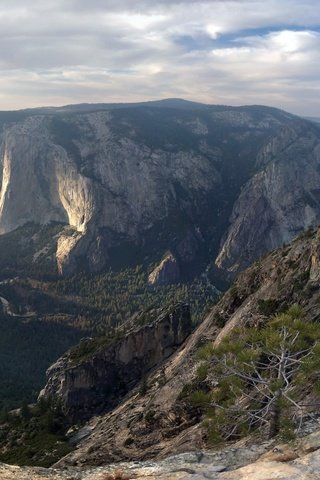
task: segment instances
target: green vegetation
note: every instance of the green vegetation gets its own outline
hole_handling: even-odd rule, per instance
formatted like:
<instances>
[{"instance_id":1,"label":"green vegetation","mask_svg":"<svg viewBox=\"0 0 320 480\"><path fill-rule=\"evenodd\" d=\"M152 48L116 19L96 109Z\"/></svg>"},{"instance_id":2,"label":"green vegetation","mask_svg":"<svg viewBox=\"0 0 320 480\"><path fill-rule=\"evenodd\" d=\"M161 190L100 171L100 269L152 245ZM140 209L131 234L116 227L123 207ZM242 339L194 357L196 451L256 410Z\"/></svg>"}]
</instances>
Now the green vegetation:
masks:
<instances>
[{"instance_id":1,"label":"green vegetation","mask_svg":"<svg viewBox=\"0 0 320 480\"><path fill-rule=\"evenodd\" d=\"M258 301L258 305L259 311L260 313L266 316L270 316L275 314L279 306L279 302L277 300L273 299L269 299L263 300L265 299L259 299Z\"/></svg>"},{"instance_id":2,"label":"green vegetation","mask_svg":"<svg viewBox=\"0 0 320 480\"><path fill-rule=\"evenodd\" d=\"M90 338L85 338L80 341L80 343L71 348L69 352L69 357L72 362L76 363L85 359L89 357L100 348L105 348L112 345L115 342L120 339L123 333L118 330L116 330L105 336L101 336Z\"/></svg>"},{"instance_id":3,"label":"green vegetation","mask_svg":"<svg viewBox=\"0 0 320 480\"><path fill-rule=\"evenodd\" d=\"M202 346L197 353L197 358L201 362L198 367L196 377L192 383L185 387L180 396L186 403L201 410L205 414L208 437L213 443L237 438L257 430L263 430L271 437L280 434L288 439L293 433L294 429L299 423L303 411L302 400L306 394L306 384L315 393L319 392L318 372L320 365L320 335L318 324L306 322L303 311L298 305L294 305L285 312L275 315L262 329L252 328L235 329L216 349L210 344Z\"/></svg>"},{"instance_id":4,"label":"green vegetation","mask_svg":"<svg viewBox=\"0 0 320 480\"><path fill-rule=\"evenodd\" d=\"M16 408L24 398L27 402L34 401L45 382L45 372L49 365L69 348L80 340L84 332L69 326L52 321L41 321L37 319L31 319L25 320L20 318L4 316L0 311L0 326L1 330L0 343L0 381L1 387L0 392L0 410L5 407Z\"/></svg>"},{"instance_id":5,"label":"green vegetation","mask_svg":"<svg viewBox=\"0 0 320 480\"><path fill-rule=\"evenodd\" d=\"M35 276L44 278L47 277L51 278L55 276L57 272L55 257L56 245L56 235L66 228L62 224L53 222L53 223L41 227L32 223L27 224L9 233L0 236L0 279L4 279L21 275Z\"/></svg>"},{"instance_id":6,"label":"green vegetation","mask_svg":"<svg viewBox=\"0 0 320 480\"><path fill-rule=\"evenodd\" d=\"M139 392L140 395L143 396L147 393L149 387L146 376L143 376L140 387Z\"/></svg>"},{"instance_id":7,"label":"green vegetation","mask_svg":"<svg viewBox=\"0 0 320 480\"><path fill-rule=\"evenodd\" d=\"M24 401L20 409L2 416L0 420L0 461L11 464L20 465L33 465L37 466L48 467L72 450L65 438L64 433L68 425L64 416L58 406L44 400L40 400L38 404L30 406Z\"/></svg>"},{"instance_id":8,"label":"green vegetation","mask_svg":"<svg viewBox=\"0 0 320 480\"><path fill-rule=\"evenodd\" d=\"M103 274L93 276L81 274L73 277L59 280L51 286L56 295L72 297L78 296L81 300L79 300L79 310L81 306L84 311L90 309L96 311L96 315L92 315L84 321L83 327L90 329L102 335L108 334L111 328L116 328L129 319L138 312L143 311L143 320L140 315L136 322L145 323L154 318L154 310L166 308L179 302L186 302L190 304L194 324L198 324L206 310L213 305L217 298L217 293L211 286L199 281L181 284L157 287L150 287L147 282L147 270L140 265L133 268L129 268L119 271L110 271Z\"/></svg>"},{"instance_id":9,"label":"green vegetation","mask_svg":"<svg viewBox=\"0 0 320 480\"><path fill-rule=\"evenodd\" d=\"M10 312L0 306L0 321L2 334L0 340L0 379L2 387L0 393L0 407L15 408L24 399L28 402L33 402L45 382L45 371L55 360L85 337L93 337L93 340L86 340L72 349L71 358L75 362L89 355L100 346L105 345L116 338L122 325L141 326L154 320L159 312L181 301L190 303L193 324L199 323L204 313L217 299L216 290L206 281L193 278L188 283L167 286L155 287L148 286L148 275L159 261L159 253L167 250L177 239L171 225L179 225L180 235L185 235L189 227L188 219L179 217L173 212L169 219L149 230L146 249L129 244L111 248L112 270L99 274L80 273L71 278L57 278L55 254L57 236L61 231L72 236L73 230L61 224L54 223L41 227L30 223L0 237L0 296L10 303Z\"/></svg>"},{"instance_id":10,"label":"green vegetation","mask_svg":"<svg viewBox=\"0 0 320 480\"><path fill-rule=\"evenodd\" d=\"M216 300L216 292L211 286L197 280L191 283L159 287L150 287L147 283L148 269L141 266L137 266L123 270L106 272L98 275L79 274L71 278L49 279L17 278L11 283L0 284L0 295L9 301L11 310L22 317L13 317L0 312L1 335L0 342L0 360L2 367L0 371L0 379L2 386L0 394L0 408L5 407L14 408L24 399L29 402L33 401L45 382L45 371L55 360L71 347L71 359L76 362L88 356L98 348L112 342L121 334L118 328L129 322L130 326L141 326L156 319L161 311L180 301L190 303L194 324L198 323L204 313ZM81 338L91 336L93 340L85 340L77 345ZM27 317L29 312L35 312L35 316Z\"/></svg>"}]
</instances>

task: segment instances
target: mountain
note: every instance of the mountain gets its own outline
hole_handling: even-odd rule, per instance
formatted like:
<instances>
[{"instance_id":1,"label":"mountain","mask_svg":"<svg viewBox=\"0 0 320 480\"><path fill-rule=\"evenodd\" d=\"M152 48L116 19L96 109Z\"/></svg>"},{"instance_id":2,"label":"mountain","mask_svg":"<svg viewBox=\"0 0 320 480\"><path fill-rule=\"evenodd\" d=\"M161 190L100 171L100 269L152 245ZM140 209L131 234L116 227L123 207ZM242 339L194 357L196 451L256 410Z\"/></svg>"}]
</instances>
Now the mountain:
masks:
<instances>
[{"instance_id":1,"label":"mountain","mask_svg":"<svg viewBox=\"0 0 320 480\"><path fill-rule=\"evenodd\" d=\"M44 261L51 264L51 272L69 275L83 269L91 272L140 264L147 256L150 262L160 262L164 254L169 251L177 265L174 281L189 279L203 272L209 264L212 277L231 277L264 253L291 240L298 232L318 223L320 216L319 197L320 130L317 125L279 110L260 106L229 107L204 105L177 99L135 104L87 104L0 113L1 138L0 157L1 192L0 197L0 233L9 235L20 227L22 236L33 242L22 230L31 225L46 226L57 225L55 232L39 250L33 253L30 268L40 270ZM45 251L53 251L50 262Z\"/></svg>"},{"instance_id":2,"label":"mountain","mask_svg":"<svg viewBox=\"0 0 320 480\"><path fill-rule=\"evenodd\" d=\"M320 123L320 117L305 117L309 120L317 123Z\"/></svg>"},{"instance_id":3,"label":"mountain","mask_svg":"<svg viewBox=\"0 0 320 480\"><path fill-rule=\"evenodd\" d=\"M134 387L124 400L119 400L119 405L103 415L93 417L84 429L85 439L79 441L76 450L58 462L60 466L85 465L95 465L126 460L161 459L171 454L210 447L206 417L199 401L195 403L193 398L202 398L215 384L214 379L203 376L202 359L199 352L208 344L217 346L234 331L241 327L243 336L247 328L254 327L258 330L268 323L275 314L286 311L290 305L298 304L304 312L303 322L317 327L320 316L319 290L320 274L320 230L314 231L310 230L300 236L290 245L273 252L244 271L198 327L172 356L152 371L147 372L142 386ZM47 395L61 400L65 406L74 398L74 393L80 388L79 373L88 372L88 368L95 363L97 367L95 374L99 376L99 369L103 372L103 357L107 358L104 350L99 346L88 355L74 364L70 353L56 365L64 365L64 369L51 368L48 373ZM303 388L298 390L296 401L303 399L303 403L310 408L303 411L303 422L311 418L310 414L317 409L319 401L312 391L312 383L305 372ZM82 396L100 396L89 378L83 385ZM262 431L254 437L254 444L262 442L266 434ZM103 386L108 392L108 385Z\"/></svg>"},{"instance_id":4,"label":"mountain","mask_svg":"<svg viewBox=\"0 0 320 480\"><path fill-rule=\"evenodd\" d=\"M319 222L319 126L279 110L260 106L229 107L204 105L177 99L135 104L87 104L6 112L0 112L0 318L2 331L0 407L17 407L23 400L34 401L45 380L45 370L83 336L113 336L115 329L146 316L151 319L179 302L189 302L193 326L197 326L218 295L214 286L222 289L246 266L269 250L288 242L297 233Z\"/></svg>"},{"instance_id":5,"label":"mountain","mask_svg":"<svg viewBox=\"0 0 320 480\"><path fill-rule=\"evenodd\" d=\"M320 275L320 230L309 230L299 235L290 245L272 252L240 274L237 280L195 330L191 331L190 312L187 305L179 304L166 310L147 312L133 319L113 336L89 338L70 350L49 368L47 383L38 403L29 407L19 423L19 411L15 410L10 415L1 413L0 426L0 461L47 466L58 460L57 467L77 467L85 474L86 467L117 462L149 460L141 469L151 465L150 458L154 459L153 468L185 468L204 468L210 463L227 465L229 469L249 464L276 445L279 439L266 441L266 433L264 429L240 440L232 439L225 443L223 450L218 449L209 435L207 414L202 402L209 390L216 386L217 379L210 377L203 367L203 352L218 345L232 335L245 335L247 330L253 327L258 332L272 322L273 316L286 311L291 305L298 305L304 313L303 324L313 326L317 331L320 315L319 289ZM318 378L318 369L310 378L310 370L303 373L304 380L296 392L295 402L303 402L301 435L318 429L317 414L320 396L312 389ZM199 465L192 467L185 452L196 451ZM58 409L58 420L52 411L46 409L51 405ZM161 460L173 455L170 465ZM71 445L66 443L66 433Z\"/></svg>"},{"instance_id":6,"label":"mountain","mask_svg":"<svg viewBox=\"0 0 320 480\"><path fill-rule=\"evenodd\" d=\"M293 444L278 446L279 438L266 440L265 428L249 437L244 429L241 439L231 438L218 448L209 434L208 412L205 406L207 392L217 387L217 380L203 362L203 353L222 344L228 338L237 339L253 328L257 332L274 323L274 316L288 311L290 306L301 313L300 328L308 324L316 333L320 316L319 288L320 276L320 229L310 229L300 234L291 244L270 253L240 274L237 280L191 334L190 310L186 304L179 304L164 311L135 317L112 337L89 338L70 350L48 370L48 381L37 405L7 413L2 411L0 423L0 461L26 464L49 465L58 459L55 470L15 469L16 475L37 475L63 477L67 467L68 474L74 473L75 478L103 475L118 468L113 462L134 461L129 464L121 463L119 467L125 472L135 472L139 476L154 474L154 478L182 478L185 473L198 474L200 478L238 478L237 474L255 478L264 472L262 478L270 478L270 465L261 463L273 461L272 467L283 473L283 478L290 478L289 473L300 475L300 459L291 465L291 461L301 456L312 467L314 458L305 456L320 447L319 432ZM317 385L318 371L310 371L310 362L303 374L303 383L296 388L295 402L303 403L303 409L296 414L298 435L305 435L318 430L317 414L320 394L313 387ZM12 468L1 464L0 474L7 478L13 477ZM218 471L236 469L256 461L260 461L238 471L217 475ZM84 425L83 420L89 417L89 421ZM289 462L284 468L282 462Z\"/></svg>"}]
</instances>

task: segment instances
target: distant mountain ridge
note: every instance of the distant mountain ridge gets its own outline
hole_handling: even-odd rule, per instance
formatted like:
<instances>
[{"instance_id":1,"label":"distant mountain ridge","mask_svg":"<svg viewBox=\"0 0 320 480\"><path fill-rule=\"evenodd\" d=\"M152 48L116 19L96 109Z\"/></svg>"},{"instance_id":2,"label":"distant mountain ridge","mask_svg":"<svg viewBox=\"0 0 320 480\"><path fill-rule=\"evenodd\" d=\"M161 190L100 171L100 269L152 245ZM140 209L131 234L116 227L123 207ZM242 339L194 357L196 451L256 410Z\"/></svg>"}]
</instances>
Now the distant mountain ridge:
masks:
<instances>
[{"instance_id":1,"label":"distant mountain ridge","mask_svg":"<svg viewBox=\"0 0 320 480\"><path fill-rule=\"evenodd\" d=\"M169 250L177 262L182 279L201 273L209 264L213 274L233 276L265 252L291 240L298 232L320 222L320 146L320 129L316 124L271 107L255 106L234 107L205 105L178 99L132 104L85 104L10 112L0 112L0 176L2 180L0 195L0 233L6 233L31 222L41 225L56 221L67 226L54 240L58 272L68 275L84 268L92 272L111 267L120 261L132 263L147 256L155 261Z\"/></svg>"},{"instance_id":2,"label":"distant mountain ridge","mask_svg":"<svg viewBox=\"0 0 320 480\"><path fill-rule=\"evenodd\" d=\"M320 123L320 117L306 117L306 119L307 119L314 122L319 123Z\"/></svg>"}]
</instances>

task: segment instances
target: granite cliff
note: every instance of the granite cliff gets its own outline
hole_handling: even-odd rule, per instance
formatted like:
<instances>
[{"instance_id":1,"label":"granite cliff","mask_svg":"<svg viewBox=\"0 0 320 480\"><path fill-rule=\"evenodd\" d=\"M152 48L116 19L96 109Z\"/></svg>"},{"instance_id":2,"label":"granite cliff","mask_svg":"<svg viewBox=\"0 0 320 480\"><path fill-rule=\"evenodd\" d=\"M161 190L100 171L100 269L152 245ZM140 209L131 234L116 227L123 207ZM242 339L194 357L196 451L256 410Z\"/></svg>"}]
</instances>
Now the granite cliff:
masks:
<instances>
[{"instance_id":1,"label":"granite cliff","mask_svg":"<svg viewBox=\"0 0 320 480\"><path fill-rule=\"evenodd\" d=\"M216 261L218 267L231 272L237 272L250 264L254 259L284 243L289 243L298 232L319 223L318 211L319 207L319 180L320 145L311 131L302 133L301 126L296 131L291 128L284 129L264 146L259 153L257 159L258 165L262 167L249 181L242 190L234 206L230 220L230 226Z\"/></svg>"},{"instance_id":2,"label":"granite cliff","mask_svg":"<svg viewBox=\"0 0 320 480\"><path fill-rule=\"evenodd\" d=\"M115 257L121 257L124 249L131 262L140 251L146 253L157 261L169 249L176 259L180 278L186 278L200 272L217 257L216 269L233 275L265 252L292 239L296 233L320 221L319 193L320 131L317 125L276 109L264 107L233 107L211 106L171 100L134 105L88 105L24 111L1 115L0 178L0 233L5 233L32 222L39 224L58 222L70 226L69 230L63 229L55 242L57 267L60 273L68 274L84 267L93 272L112 265Z\"/></svg>"},{"instance_id":3,"label":"granite cliff","mask_svg":"<svg viewBox=\"0 0 320 480\"><path fill-rule=\"evenodd\" d=\"M201 411L188 403L186 392L194 385L200 385L197 372L201 361L197 356L198 348L210 341L217 346L234 328L264 325L274 314L295 303L299 304L305 312L305 321L317 322L320 316L319 295L319 282L320 274L319 247L320 231L310 231L300 236L289 246L275 251L243 272L233 286L213 308L201 324L166 362L158 369L149 373L146 378L147 388L142 396L137 386L120 405L105 415L92 418L87 427L89 434L85 440L81 441L75 451L60 461L58 465L99 465L107 462L153 458L161 459L171 454L207 448L207 434ZM311 385L305 384L302 393L305 403L310 405L319 403L313 397ZM307 420L310 412L305 411ZM263 440L255 438L255 443Z\"/></svg>"},{"instance_id":4,"label":"granite cliff","mask_svg":"<svg viewBox=\"0 0 320 480\"><path fill-rule=\"evenodd\" d=\"M48 381L39 397L59 399L67 416L77 420L89 417L96 413L109 409L119 403L122 397L127 393L149 373L152 368L158 367L182 344L192 331L192 324L188 305L180 304L161 314L151 323L130 329L126 325L126 333L112 338L85 339L76 347L50 367L47 373Z\"/></svg>"},{"instance_id":5,"label":"granite cliff","mask_svg":"<svg viewBox=\"0 0 320 480\"><path fill-rule=\"evenodd\" d=\"M319 446L319 434L307 441L309 447L300 449L300 439L296 445L277 446L278 438L265 440L264 432L256 431L255 435L229 441L223 449L212 449L209 439L205 412L190 400L190 392L205 392L210 386L202 376L202 362L199 352L209 344L217 346L237 328L244 332L247 327L263 328L275 314L285 311L290 305L297 304L304 310L302 321L317 325L320 317L319 289L320 269L320 231L309 229L294 240L290 245L274 251L245 270L230 289L212 309L201 324L192 333L188 308L183 304L163 313L150 323L148 318L136 317L125 326L126 332L111 339L103 338L85 341L65 355L48 370L48 381L42 396L59 400L72 422L91 417L87 424L70 429L68 437L75 450L59 460L56 466L58 470L40 471L1 466L3 474L33 475L73 475L77 478L85 478L121 468L130 474L160 478L187 478L186 474L199 478L246 478L269 478L272 468L276 468L280 478L298 478L306 461L310 467L310 476L317 457L307 455ZM296 401L303 401L302 427L297 426L296 434L302 436L318 430L318 411L319 399L310 381L305 380L303 387L297 391ZM6 439L2 436L2 448L7 448ZM2 425L2 433L9 426ZM225 469L233 472L217 473ZM34 417L28 422L33 426ZM113 462L124 462L117 466Z\"/></svg>"}]
</instances>

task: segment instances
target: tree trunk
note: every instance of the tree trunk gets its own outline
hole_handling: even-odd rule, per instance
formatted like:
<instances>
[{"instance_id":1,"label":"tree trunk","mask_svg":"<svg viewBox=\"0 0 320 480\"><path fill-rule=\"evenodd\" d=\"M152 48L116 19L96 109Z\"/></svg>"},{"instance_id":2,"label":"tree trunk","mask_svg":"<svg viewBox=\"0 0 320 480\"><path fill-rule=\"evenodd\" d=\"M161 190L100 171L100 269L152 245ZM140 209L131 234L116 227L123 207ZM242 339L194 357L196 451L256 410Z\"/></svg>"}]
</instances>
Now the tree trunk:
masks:
<instances>
[{"instance_id":1,"label":"tree trunk","mask_svg":"<svg viewBox=\"0 0 320 480\"><path fill-rule=\"evenodd\" d=\"M281 409L280 405L281 395L281 390L280 390L275 393L274 401L270 412L269 434L268 437L270 439L277 435L279 433L280 429L280 421Z\"/></svg>"}]
</instances>

